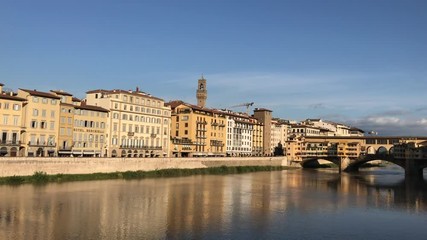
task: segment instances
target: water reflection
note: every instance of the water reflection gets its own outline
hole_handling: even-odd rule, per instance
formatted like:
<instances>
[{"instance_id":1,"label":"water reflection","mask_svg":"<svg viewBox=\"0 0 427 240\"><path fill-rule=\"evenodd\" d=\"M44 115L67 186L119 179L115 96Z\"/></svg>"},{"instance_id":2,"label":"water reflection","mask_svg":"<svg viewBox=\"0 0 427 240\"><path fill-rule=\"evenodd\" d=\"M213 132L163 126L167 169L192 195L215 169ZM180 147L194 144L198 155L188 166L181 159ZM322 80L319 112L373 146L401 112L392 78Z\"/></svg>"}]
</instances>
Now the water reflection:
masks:
<instances>
[{"instance_id":1,"label":"water reflection","mask_svg":"<svg viewBox=\"0 0 427 240\"><path fill-rule=\"evenodd\" d=\"M221 176L196 176L181 178L159 179L149 179L137 181L110 181L69 183L40 186L27 185L14 187L8 186L0 186L0 239L194 239L237 238L246 239L277 238L286 232L289 238L298 238L310 236L310 230L322 235L322 218L336 218L328 228L342 228L341 218L351 222L369 216L369 211L363 212L364 216L359 216L360 210L373 209L376 213L406 215L410 221L417 217L422 217L424 226L427 198L427 182L422 179L405 179L403 172L389 172L373 171L339 175L334 171L296 170L292 171ZM330 232L324 231L324 237L339 237L339 235L330 236Z\"/></svg>"}]
</instances>

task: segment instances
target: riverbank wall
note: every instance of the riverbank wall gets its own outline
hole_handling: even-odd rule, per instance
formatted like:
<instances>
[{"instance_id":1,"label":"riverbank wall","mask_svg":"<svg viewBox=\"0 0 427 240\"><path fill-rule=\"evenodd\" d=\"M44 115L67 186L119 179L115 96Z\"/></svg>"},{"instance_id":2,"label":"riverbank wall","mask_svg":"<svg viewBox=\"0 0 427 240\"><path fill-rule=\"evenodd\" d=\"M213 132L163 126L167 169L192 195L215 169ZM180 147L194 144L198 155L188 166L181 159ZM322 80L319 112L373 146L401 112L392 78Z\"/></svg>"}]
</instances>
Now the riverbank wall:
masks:
<instances>
[{"instance_id":1,"label":"riverbank wall","mask_svg":"<svg viewBox=\"0 0 427 240\"><path fill-rule=\"evenodd\" d=\"M36 171L41 171L50 175L59 174L80 174L103 173L115 172L136 171L149 171L165 169L189 169L228 166L289 166L292 164L284 157L233 157L211 158L59 158L51 157L47 158L33 157L16 157L12 158L2 157L0 160L0 177L15 176L26 176L33 175Z\"/></svg>"}]
</instances>

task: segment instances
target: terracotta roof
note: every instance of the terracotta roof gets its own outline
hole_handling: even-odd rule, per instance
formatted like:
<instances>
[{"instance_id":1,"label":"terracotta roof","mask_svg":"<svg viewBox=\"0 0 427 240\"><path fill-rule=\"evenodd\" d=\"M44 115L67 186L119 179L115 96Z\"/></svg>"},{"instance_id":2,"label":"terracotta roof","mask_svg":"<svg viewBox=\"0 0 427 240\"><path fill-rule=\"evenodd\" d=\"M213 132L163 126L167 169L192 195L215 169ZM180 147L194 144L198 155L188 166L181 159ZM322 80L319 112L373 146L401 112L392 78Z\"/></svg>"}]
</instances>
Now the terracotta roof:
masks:
<instances>
[{"instance_id":1,"label":"terracotta roof","mask_svg":"<svg viewBox=\"0 0 427 240\"><path fill-rule=\"evenodd\" d=\"M77 109L91 110L96 111L104 112L108 112L110 111L106 109L98 106L90 105L81 105L79 106L73 106Z\"/></svg>"},{"instance_id":2,"label":"terracotta roof","mask_svg":"<svg viewBox=\"0 0 427 240\"><path fill-rule=\"evenodd\" d=\"M67 103L60 103L61 107L62 106L75 107L75 105Z\"/></svg>"},{"instance_id":3,"label":"terracotta roof","mask_svg":"<svg viewBox=\"0 0 427 240\"><path fill-rule=\"evenodd\" d=\"M174 100L176 101L171 101L165 104L166 106L170 106L172 108L170 109L174 109L178 106L182 104L184 104L184 102L180 100Z\"/></svg>"},{"instance_id":4,"label":"terracotta roof","mask_svg":"<svg viewBox=\"0 0 427 240\"><path fill-rule=\"evenodd\" d=\"M4 84L2 83L0 83L0 86L4 86Z\"/></svg>"},{"instance_id":5,"label":"terracotta roof","mask_svg":"<svg viewBox=\"0 0 427 240\"><path fill-rule=\"evenodd\" d=\"M130 90L128 91L120 89L107 90L103 89L98 89L96 90L92 90L85 92L88 94L96 93L113 94L127 94L135 96L144 97L152 99L164 101L163 99L155 97L151 95L141 91L134 91Z\"/></svg>"},{"instance_id":6,"label":"terracotta roof","mask_svg":"<svg viewBox=\"0 0 427 240\"><path fill-rule=\"evenodd\" d=\"M220 112L214 109L206 108L197 106L192 104L186 103L180 100L174 100L176 101L171 101L165 104L166 106L170 106L172 110L181 105L183 105L193 109L194 110L202 111L206 112L215 113L223 114L223 112Z\"/></svg>"},{"instance_id":7,"label":"terracotta roof","mask_svg":"<svg viewBox=\"0 0 427 240\"><path fill-rule=\"evenodd\" d=\"M19 88L19 89L28 93L31 95L36 96L50 98L56 99L60 99L61 98L53 94L45 92L41 92L36 90L32 90L24 89Z\"/></svg>"},{"instance_id":8,"label":"terracotta roof","mask_svg":"<svg viewBox=\"0 0 427 240\"><path fill-rule=\"evenodd\" d=\"M67 92L65 92L61 90L50 90L50 91L59 95L68 96L73 96L73 95Z\"/></svg>"},{"instance_id":9,"label":"terracotta roof","mask_svg":"<svg viewBox=\"0 0 427 240\"><path fill-rule=\"evenodd\" d=\"M78 98L74 97L72 99L73 102L80 102L82 101Z\"/></svg>"},{"instance_id":10,"label":"terracotta roof","mask_svg":"<svg viewBox=\"0 0 427 240\"><path fill-rule=\"evenodd\" d=\"M14 96L13 96L6 94L0 94L0 99L14 100L17 101L26 101L26 99Z\"/></svg>"}]
</instances>

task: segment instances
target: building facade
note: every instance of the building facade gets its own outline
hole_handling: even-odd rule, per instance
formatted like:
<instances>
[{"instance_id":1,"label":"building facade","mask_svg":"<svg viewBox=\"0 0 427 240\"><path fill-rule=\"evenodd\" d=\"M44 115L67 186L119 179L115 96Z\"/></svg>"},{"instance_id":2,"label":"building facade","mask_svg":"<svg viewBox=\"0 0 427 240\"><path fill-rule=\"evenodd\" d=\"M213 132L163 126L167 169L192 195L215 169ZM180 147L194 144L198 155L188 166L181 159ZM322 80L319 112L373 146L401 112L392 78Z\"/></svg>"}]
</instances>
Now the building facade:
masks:
<instances>
[{"instance_id":1,"label":"building facade","mask_svg":"<svg viewBox=\"0 0 427 240\"><path fill-rule=\"evenodd\" d=\"M57 95L51 93L25 89L19 89L17 96L26 99L26 103L23 108L23 115L22 122L23 120L22 140L24 143L22 146L22 156L36 156L40 157L47 156L55 156L57 155L59 123L60 99Z\"/></svg>"},{"instance_id":2,"label":"building facade","mask_svg":"<svg viewBox=\"0 0 427 240\"><path fill-rule=\"evenodd\" d=\"M173 101L168 103L172 110L171 125L171 139L172 145L171 152L172 156L179 157L226 156L226 151L225 143L226 141L226 128L227 120L224 114L217 110L205 108L179 101Z\"/></svg>"},{"instance_id":3,"label":"building facade","mask_svg":"<svg viewBox=\"0 0 427 240\"><path fill-rule=\"evenodd\" d=\"M170 139L170 123L171 111L170 107L165 107L164 100L141 91L137 88L135 91L115 90L96 90L88 91L86 95L86 104L101 107L108 110L110 113L106 124L107 132L106 139L107 143L106 150L107 157L161 157L169 155Z\"/></svg>"},{"instance_id":4,"label":"building facade","mask_svg":"<svg viewBox=\"0 0 427 240\"><path fill-rule=\"evenodd\" d=\"M272 111L267 109L261 108L255 108L254 113L254 118L258 120L259 122L263 124L264 127L263 132L263 155L267 156L271 156L273 154L271 150L271 135L272 115Z\"/></svg>"},{"instance_id":5,"label":"building facade","mask_svg":"<svg viewBox=\"0 0 427 240\"><path fill-rule=\"evenodd\" d=\"M22 135L23 128L22 126L23 110L23 106L26 100L26 99L18 97L12 92L4 92L3 87L4 85L0 83L0 112L1 110L0 118L1 116L0 123L1 134L0 143L0 156L9 156L13 157L18 156L22 156L22 152L24 148L24 143Z\"/></svg>"}]
</instances>

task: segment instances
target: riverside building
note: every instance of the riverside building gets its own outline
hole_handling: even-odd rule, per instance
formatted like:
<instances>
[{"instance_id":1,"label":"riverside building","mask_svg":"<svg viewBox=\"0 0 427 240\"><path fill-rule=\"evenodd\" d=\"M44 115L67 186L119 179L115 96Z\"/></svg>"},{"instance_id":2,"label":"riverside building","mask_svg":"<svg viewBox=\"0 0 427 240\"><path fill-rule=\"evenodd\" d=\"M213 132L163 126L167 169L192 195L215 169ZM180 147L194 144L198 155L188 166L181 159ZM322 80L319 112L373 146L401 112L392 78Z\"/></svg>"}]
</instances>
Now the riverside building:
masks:
<instances>
[{"instance_id":1,"label":"riverside building","mask_svg":"<svg viewBox=\"0 0 427 240\"><path fill-rule=\"evenodd\" d=\"M256 123L256 119L250 117L246 114L240 113L236 113L229 110L218 110L225 115L227 120L226 143L226 152L227 156L252 156L254 151L253 147L254 131Z\"/></svg>"},{"instance_id":2,"label":"riverside building","mask_svg":"<svg viewBox=\"0 0 427 240\"><path fill-rule=\"evenodd\" d=\"M263 155L267 156L271 156L272 155L271 146L271 132L272 126L271 128L272 122L272 111L268 109L262 108L255 108L254 113L254 118L258 120L259 122L263 124L264 127L263 132Z\"/></svg>"},{"instance_id":3,"label":"riverside building","mask_svg":"<svg viewBox=\"0 0 427 240\"><path fill-rule=\"evenodd\" d=\"M108 110L97 106L88 105L76 98L74 98L72 94L59 90L51 90L51 92L57 95L61 98L60 103L58 145L58 155L68 157L72 156L91 157L97 157L106 156L107 153L105 141L106 133L106 122L108 118Z\"/></svg>"},{"instance_id":4,"label":"riverside building","mask_svg":"<svg viewBox=\"0 0 427 240\"><path fill-rule=\"evenodd\" d=\"M106 130L106 155L109 157L161 157L169 155L170 137L170 124L171 108L164 105L164 100L141 91L137 88L135 91L129 90L129 91L117 89L113 90L94 90L86 92L86 104L101 107L110 111L107 119Z\"/></svg>"},{"instance_id":5,"label":"riverside building","mask_svg":"<svg viewBox=\"0 0 427 240\"><path fill-rule=\"evenodd\" d=\"M171 132L172 146L171 150L172 156L179 157L220 156L226 156L226 151L225 143L226 141L226 128L227 120L223 112L186 103L182 101L172 101L167 104L172 110Z\"/></svg>"},{"instance_id":6,"label":"riverside building","mask_svg":"<svg viewBox=\"0 0 427 240\"><path fill-rule=\"evenodd\" d=\"M26 103L23 107L22 130L22 138L23 143L21 151L21 156L36 156L40 157L47 156L57 156L59 122L60 102L60 97L52 93L37 91L38 90L18 89L18 93L17 96L26 100Z\"/></svg>"},{"instance_id":7,"label":"riverside building","mask_svg":"<svg viewBox=\"0 0 427 240\"><path fill-rule=\"evenodd\" d=\"M22 136L22 130L23 106L26 99L17 96L11 91L4 91L3 88L4 85L0 83L0 112L1 110L0 118L1 116L0 123L1 134L0 143L0 156L9 156L13 157L18 156L22 156L25 149L25 142Z\"/></svg>"}]
</instances>

